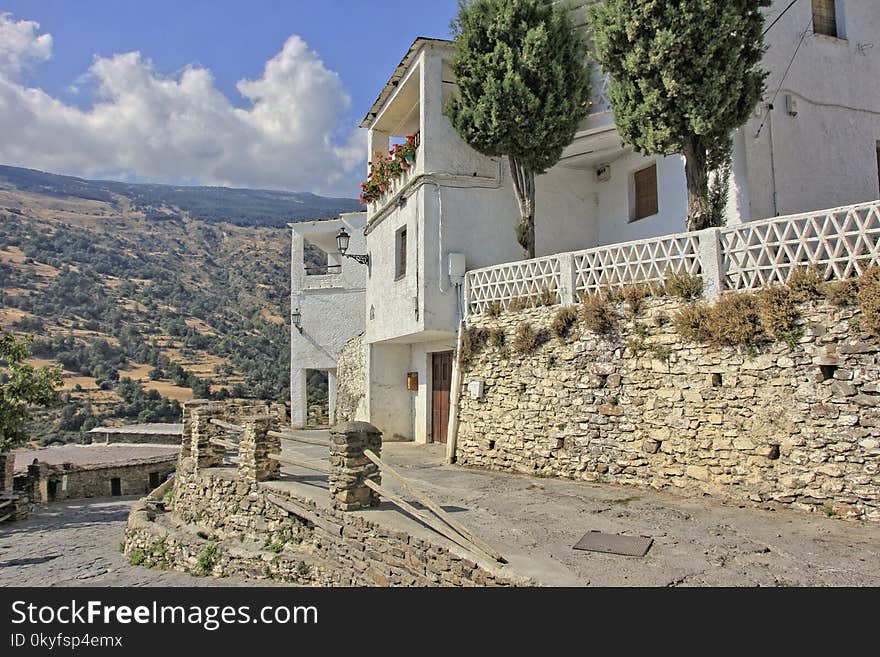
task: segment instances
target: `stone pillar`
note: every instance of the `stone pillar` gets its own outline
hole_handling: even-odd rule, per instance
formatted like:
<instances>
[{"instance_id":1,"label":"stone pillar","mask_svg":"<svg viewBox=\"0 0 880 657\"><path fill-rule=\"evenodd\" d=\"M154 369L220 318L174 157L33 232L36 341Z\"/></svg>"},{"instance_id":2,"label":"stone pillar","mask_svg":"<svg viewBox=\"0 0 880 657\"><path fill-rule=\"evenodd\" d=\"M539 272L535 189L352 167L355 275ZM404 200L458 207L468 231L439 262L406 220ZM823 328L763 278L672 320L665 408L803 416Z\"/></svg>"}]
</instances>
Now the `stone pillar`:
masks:
<instances>
[{"instance_id":1,"label":"stone pillar","mask_svg":"<svg viewBox=\"0 0 880 657\"><path fill-rule=\"evenodd\" d=\"M379 457L381 448L381 432L374 426L365 422L355 421L336 425L331 429L329 490L333 507L345 511L355 510L379 505L379 496L364 484L364 479L370 479L377 484L381 483L381 474L378 467L364 455L364 451L370 449Z\"/></svg>"},{"instance_id":2,"label":"stone pillar","mask_svg":"<svg viewBox=\"0 0 880 657\"><path fill-rule=\"evenodd\" d=\"M180 455L181 459L191 456L192 438L192 415L195 410L204 406L212 404L211 400L202 400L195 399L183 403L183 424Z\"/></svg>"},{"instance_id":3,"label":"stone pillar","mask_svg":"<svg viewBox=\"0 0 880 657\"><path fill-rule=\"evenodd\" d=\"M328 420L331 425L336 423L335 414L336 414L337 394L337 388L338 384L337 379L336 370L328 370Z\"/></svg>"},{"instance_id":4,"label":"stone pillar","mask_svg":"<svg viewBox=\"0 0 880 657\"><path fill-rule=\"evenodd\" d=\"M0 452L0 492L9 492L13 490L14 484L14 476L15 454L10 451Z\"/></svg>"},{"instance_id":5,"label":"stone pillar","mask_svg":"<svg viewBox=\"0 0 880 657\"><path fill-rule=\"evenodd\" d=\"M222 429L211 424L210 419L225 419L225 413L223 407L215 404L205 404L192 409L190 416L190 430L191 434L190 451L196 469L215 467L222 464L225 451L222 447L211 444L211 438L220 436Z\"/></svg>"},{"instance_id":6,"label":"stone pillar","mask_svg":"<svg viewBox=\"0 0 880 657\"><path fill-rule=\"evenodd\" d=\"M559 289L559 293L561 300L561 304L565 306L577 303L576 283L577 277L577 273L573 252L566 254L560 254L559 258L560 272L559 276L560 280Z\"/></svg>"},{"instance_id":7,"label":"stone pillar","mask_svg":"<svg viewBox=\"0 0 880 657\"><path fill-rule=\"evenodd\" d=\"M291 403L290 426L297 428L301 428L306 426L308 417L307 398L307 373L305 369L295 367L292 371L291 376Z\"/></svg>"},{"instance_id":8,"label":"stone pillar","mask_svg":"<svg viewBox=\"0 0 880 657\"><path fill-rule=\"evenodd\" d=\"M277 417L273 415L255 415L241 418L240 422L244 427L239 446L239 477L250 483L281 478L280 464L277 460L269 458L270 454L281 453L281 440L277 437L272 437L267 434L271 430L276 431L280 428Z\"/></svg>"}]
</instances>

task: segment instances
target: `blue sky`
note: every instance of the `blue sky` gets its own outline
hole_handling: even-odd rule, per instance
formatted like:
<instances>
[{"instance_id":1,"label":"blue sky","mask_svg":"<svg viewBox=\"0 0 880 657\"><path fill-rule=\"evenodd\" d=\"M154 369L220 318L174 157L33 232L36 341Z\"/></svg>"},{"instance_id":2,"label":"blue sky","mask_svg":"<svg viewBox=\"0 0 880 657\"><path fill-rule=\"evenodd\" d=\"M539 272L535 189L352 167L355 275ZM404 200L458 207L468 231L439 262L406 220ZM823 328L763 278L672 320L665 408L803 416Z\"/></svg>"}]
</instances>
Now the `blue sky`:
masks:
<instances>
[{"instance_id":1,"label":"blue sky","mask_svg":"<svg viewBox=\"0 0 880 657\"><path fill-rule=\"evenodd\" d=\"M355 128L415 36L448 37L456 0L432 0L428 2L330 0L325 2L168 0L0 0L0 71L0 133L21 135L13 143L0 144L0 162L87 176L103 175L134 180L272 187L354 195L365 154L356 157L365 140Z\"/></svg>"}]
</instances>

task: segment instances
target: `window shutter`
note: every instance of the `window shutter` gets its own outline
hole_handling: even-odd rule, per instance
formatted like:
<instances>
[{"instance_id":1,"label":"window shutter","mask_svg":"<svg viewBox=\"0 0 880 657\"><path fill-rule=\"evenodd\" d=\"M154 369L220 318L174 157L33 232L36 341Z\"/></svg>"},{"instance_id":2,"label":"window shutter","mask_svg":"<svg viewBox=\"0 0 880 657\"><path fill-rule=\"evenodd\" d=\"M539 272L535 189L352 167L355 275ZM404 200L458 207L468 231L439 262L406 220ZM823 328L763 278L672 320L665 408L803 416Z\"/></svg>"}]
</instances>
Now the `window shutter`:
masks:
<instances>
[{"instance_id":1,"label":"window shutter","mask_svg":"<svg viewBox=\"0 0 880 657\"><path fill-rule=\"evenodd\" d=\"M634 173L635 199L635 207L634 220L657 214L659 209L658 204L657 169L655 164Z\"/></svg>"},{"instance_id":2,"label":"window shutter","mask_svg":"<svg viewBox=\"0 0 880 657\"><path fill-rule=\"evenodd\" d=\"M827 35L837 37L838 35L835 0L812 0L813 23L814 33Z\"/></svg>"}]
</instances>

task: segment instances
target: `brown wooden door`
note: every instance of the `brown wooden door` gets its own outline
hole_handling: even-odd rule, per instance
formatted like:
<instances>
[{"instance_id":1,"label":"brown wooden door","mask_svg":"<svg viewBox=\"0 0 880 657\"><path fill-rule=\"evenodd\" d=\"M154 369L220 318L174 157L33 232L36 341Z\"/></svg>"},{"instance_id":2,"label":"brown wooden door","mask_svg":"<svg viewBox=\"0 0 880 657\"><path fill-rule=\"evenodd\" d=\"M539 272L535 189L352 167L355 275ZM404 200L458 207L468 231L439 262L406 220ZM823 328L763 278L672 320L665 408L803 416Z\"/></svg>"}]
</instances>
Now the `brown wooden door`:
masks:
<instances>
[{"instance_id":1,"label":"brown wooden door","mask_svg":"<svg viewBox=\"0 0 880 657\"><path fill-rule=\"evenodd\" d=\"M446 443L449 414L453 351L434 353L432 357L432 440L437 443Z\"/></svg>"}]
</instances>

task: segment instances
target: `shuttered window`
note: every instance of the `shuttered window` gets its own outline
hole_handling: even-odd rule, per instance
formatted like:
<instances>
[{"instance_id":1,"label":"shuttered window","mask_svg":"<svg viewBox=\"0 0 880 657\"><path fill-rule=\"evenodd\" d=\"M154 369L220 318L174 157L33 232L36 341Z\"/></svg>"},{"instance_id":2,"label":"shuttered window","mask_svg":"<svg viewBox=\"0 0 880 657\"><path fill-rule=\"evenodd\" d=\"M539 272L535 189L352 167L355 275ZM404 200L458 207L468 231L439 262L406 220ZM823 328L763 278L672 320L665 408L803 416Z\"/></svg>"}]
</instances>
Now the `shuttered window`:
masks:
<instances>
[{"instance_id":1,"label":"shuttered window","mask_svg":"<svg viewBox=\"0 0 880 657\"><path fill-rule=\"evenodd\" d=\"M632 215L632 220L638 220L658 213L657 164L652 164L651 166L634 173L634 188L635 192L634 201L634 211Z\"/></svg>"},{"instance_id":2,"label":"shuttered window","mask_svg":"<svg viewBox=\"0 0 880 657\"><path fill-rule=\"evenodd\" d=\"M837 15L836 8L836 0L812 0L812 6L814 33L838 37Z\"/></svg>"},{"instance_id":3,"label":"shuttered window","mask_svg":"<svg viewBox=\"0 0 880 657\"><path fill-rule=\"evenodd\" d=\"M407 242L407 230L405 227L397 231L396 248L396 253L395 280L405 277L406 272Z\"/></svg>"}]
</instances>

